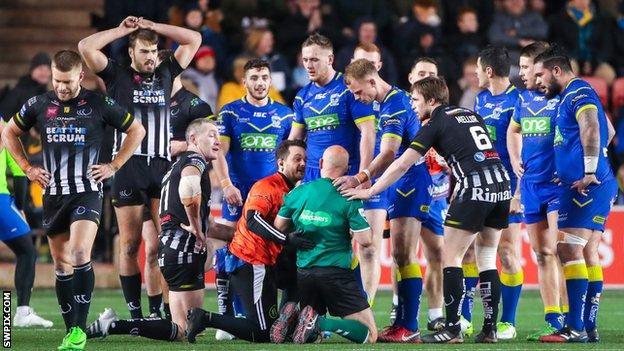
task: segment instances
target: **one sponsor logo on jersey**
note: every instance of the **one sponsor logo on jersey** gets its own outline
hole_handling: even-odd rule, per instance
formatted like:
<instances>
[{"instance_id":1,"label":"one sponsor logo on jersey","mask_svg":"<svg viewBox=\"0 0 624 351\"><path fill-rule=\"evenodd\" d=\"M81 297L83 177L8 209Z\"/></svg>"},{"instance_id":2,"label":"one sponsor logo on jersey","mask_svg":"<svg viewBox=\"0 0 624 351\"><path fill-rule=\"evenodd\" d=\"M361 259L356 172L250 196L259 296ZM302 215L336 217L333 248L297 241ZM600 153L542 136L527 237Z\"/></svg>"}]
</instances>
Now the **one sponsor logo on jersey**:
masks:
<instances>
[{"instance_id":1,"label":"one sponsor logo on jersey","mask_svg":"<svg viewBox=\"0 0 624 351\"><path fill-rule=\"evenodd\" d=\"M273 134L257 133L241 133L240 143L242 150L265 151L271 151L275 149L277 145L277 135Z\"/></svg>"},{"instance_id":2,"label":"one sponsor logo on jersey","mask_svg":"<svg viewBox=\"0 0 624 351\"><path fill-rule=\"evenodd\" d=\"M56 106L49 106L46 111L46 119L52 119L56 117L58 115L59 111L60 108Z\"/></svg>"},{"instance_id":3,"label":"one sponsor logo on jersey","mask_svg":"<svg viewBox=\"0 0 624 351\"><path fill-rule=\"evenodd\" d=\"M340 123L339 119L337 114L330 114L326 115L322 115L313 117L304 118L309 131L324 130L333 129L337 127Z\"/></svg>"},{"instance_id":4,"label":"one sponsor logo on jersey","mask_svg":"<svg viewBox=\"0 0 624 351\"><path fill-rule=\"evenodd\" d=\"M485 202L494 203L511 199L512 195L511 190L507 190L499 192L490 192L488 188L471 188L472 193L471 194L471 200L476 201L480 201Z\"/></svg>"},{"instance_id":5,"label":"one sponsor logo on jersey","mask_svg":"<svg viewBox=\"0 0 624 351\"><path fill-rule=\"evenodd\" d=\"M86 107L77 111L77 115L79 116L86 117L91 115L93 111L92 108L88 107Z\"/></svg>"},{"instance_id":6,"label":"one sponsor logo on jersey","mask_svg":"<svg viewBox=\"0 0 624 351\"><path fill-rule=\"evenodd\" d=\"M477 162L482 162L486 159L484 154L482 153L484 152L478 152L474 154L474 160Z\"/></svg>"},{"instance_id":7,"label":"one sponsor logo on jersey","mask_svg":"<svg viewBox=\"0 0 624 351\"><path fill-rule=\"evenodd\" d=\"M299 216L299 220L302 224L307 225L313 225L319 227L324 227L330 225L332 222L332 218L330 214L326 212L322 211L311 211L306 209L302 211L301 215Z\"/></svg>"},{"instance_id":8,"label":"one sponsor logo on jersey","mask_svg":"<svg viewBox=\"0 0 624 351\"><path fill-rule=\"evenodd\" d=\"M551 130L551 122L549 117L527 117L521 119L521 129L522 135L527 136L542 136L550 134Z\"/></svg>"},{"instance_id":9,"label":"one sponsor logo on jersey","mask_svg":"<svg viewBox=\"0 0 624 351\"><path fill-rule=\"evenodd\" d=\"M133 90L133 104L157 104L160 106L164 106L166 102L165 101L165 91L161 89L159 90Z\"/></svg>"},{"instance_id":10,"label":"one sponsor logo on jersey","mask_svg":"<svg viewBox=\"0 0 624 351\"><path fill-rule=\"evenodd\" d=\"M72 143L76 145L84 145L86 138L87 128L70 125L71 126L65 127L46 127L46 134L48 143Z\"/></svg>"},{"instance_id":11,"label":"one sponsor logo on jersey","mask_svg":"<svg viewBox=\"0 0 624 351\"><path fill-rule=\"evenodd\" d=\"M492 141L496 141L497 139L497 134L496 127L491 125L486 125L488 132L489 135Z\"/></svg>"}]
</instances>

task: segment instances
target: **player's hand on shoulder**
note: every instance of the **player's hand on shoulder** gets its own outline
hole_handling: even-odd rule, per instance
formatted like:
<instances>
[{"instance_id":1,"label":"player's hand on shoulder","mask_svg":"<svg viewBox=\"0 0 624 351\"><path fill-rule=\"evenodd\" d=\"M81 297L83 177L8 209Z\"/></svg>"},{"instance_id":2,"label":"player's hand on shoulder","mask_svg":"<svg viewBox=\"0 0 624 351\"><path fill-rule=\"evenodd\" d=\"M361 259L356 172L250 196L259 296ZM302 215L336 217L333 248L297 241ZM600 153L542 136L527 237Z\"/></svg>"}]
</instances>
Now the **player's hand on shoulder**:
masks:
<instances>
[{"instance_id":1,"label":"player's hand on shoulder","mask_svg":"<svg viewBox=\"0 0 624 351\"><path fill-rule=\"evenodd\" d=\"M288 234L288 239L287 244L299 250L303 250L305 251L310 250L316 246L315 242L303 236L303 232L299 231L295 231Z\"/></svg>"},{"instance_id":2,"label":"player's hand on shoulder","mask_svg":"<svg viewBox=\"0 0 624 351\"><path fill-rule=\"evenodd\" d=\"M581 179L576 181L572 184L571 189L575 189L582 195L586 196L588 193L587 187L591 185L592 184L600 184L600 180L599 182L595 175L596 174L587 174Z\"/></svg>"},{"instance_id":3,"label":"player's hand on shoulder","mask_svg":"<svg viewBox=\"0 0 624 351\"><path fill-rule=\"evenodd\" d=\"M116 171L115 167L109 163L101 164L93 165L89 168L88 172L88 176L97 182L101 182L113 176Z\"/></svg>"},{"instance_id":4,"label":"player's hand on shoulder","mask_svg":"<svg viewBox=\"0 0 624 351\"><path fill-rule=\"evenodd\" d=\"M43 168L36 166L31 166L26 169L25 173L30 181L38 183L41 187L45 189L49 183L51 178L51 174Z\"/></svg>"},{"instance_id":5,"label":"player's hand on shoulder","mask_svg":"<svg viewBox=\"0 0 624 351\"><path fill-rule=\"evenodd\" d=\"M370 192L370 189L346 189L342 191L341 190L341 195L349 200L358 200L356 199L364 200L368 200L372 196Z\"/></svg>"},{"instance_id":6,"label":"player's hand on shoulder","mask_svg":"<svg viewBox=\"0 0 624 351\"><path fill-rule=\"evenodd\" d=\"M342 192L344 190L355 188L360 185L360 182L353 176L343 176L337 178L333 181L333 185L338 188L337 189L337 190Z\"/></svg>"},{"instance_id":7,"label":"player's hand on shoulder","mask_svg":"<svg viewBox=\"0 0 624 351\"><path fill-rule=\"evenodd\" d=\"M241 193L239 189L232 185L230 185L222 189L224 194L224 197L227 203L231 205L242 206L243 204L242 197Z\"/></svg>"}]
</instances>

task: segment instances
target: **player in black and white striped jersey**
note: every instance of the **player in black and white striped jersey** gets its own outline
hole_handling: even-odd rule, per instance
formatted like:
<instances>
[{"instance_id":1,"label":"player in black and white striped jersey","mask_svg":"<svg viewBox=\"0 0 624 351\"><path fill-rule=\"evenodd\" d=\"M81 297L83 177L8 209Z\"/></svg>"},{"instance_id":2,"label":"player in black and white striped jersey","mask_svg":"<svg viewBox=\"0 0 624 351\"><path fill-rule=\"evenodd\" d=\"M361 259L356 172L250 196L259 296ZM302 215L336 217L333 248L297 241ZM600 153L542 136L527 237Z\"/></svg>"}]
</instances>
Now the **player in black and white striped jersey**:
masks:
<instances>
[{"instance_id":1,"label":"player in black and white striped jersey","mask_svg":"<svg viewBox=\"0 0 624 351\"><path fill-rule=\"evenodd\" d=\"M201 42L201 35L195 31L179 27L154 22L141 18L129 16L118 27L91 35L80 42L78 47L87 65L103 79L106 85L108 94L119 101L121 105L129 109L143 125L146 130L146 137L127 164L120 171L114 179L112 190L112 196L120 232L120 255L119 264L121 285L128 308L133 318L141 318L141 278L138 260L144 205L148 204L153 220L154 225L160 232L160 224L158 220L158 202L162 177L170 167L170 100L173 81L191 61ZM132 65L124 67L107 58L101 50L111 42L129 35L129 54ZM159 34L180 43L174 54L161 61L157 58ZM117 133L115 143L115 152L123 137Z\"/></svg>"}]
</instances>

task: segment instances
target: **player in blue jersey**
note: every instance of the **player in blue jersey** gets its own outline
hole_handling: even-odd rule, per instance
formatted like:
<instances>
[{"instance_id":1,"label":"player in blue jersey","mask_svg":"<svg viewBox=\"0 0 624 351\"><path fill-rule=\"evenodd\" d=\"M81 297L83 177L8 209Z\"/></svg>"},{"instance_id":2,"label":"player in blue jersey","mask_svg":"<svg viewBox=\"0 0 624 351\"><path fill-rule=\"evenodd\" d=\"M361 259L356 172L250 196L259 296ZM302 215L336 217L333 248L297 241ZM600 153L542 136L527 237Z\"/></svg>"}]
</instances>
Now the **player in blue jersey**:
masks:
<instances>
[{"instance_id":1,"label":"player in blue jersey","mask_svg":"<svg viewBox=\"0 0 624 351\"><path fill-rule=\"evenodd\" d=\"M571 68L569 57L561 49L554 47L537 56L535 60L535 70L538 84L545 89L546 98L550 99L559 94L560 101L557 113L554 139L555 161L557 176L561 183L560 204L558 222L559 231L563 233L563 239L558 242L557 250L563 266L570 309L563 328L552 334L540 337L541 342L582 342L599 340L596 328L596 317L598 310L598 304L602 289L602 271L598 260L597 249L609 212L617 194L617 184L608 160L607 147L614 133L597 94L588 83L576 77Z\"/></svg>"},{"instance_id":2,"label":"player in blue jersey","mask_svg":"<svg viewBox=\"0 0 624 351\"><path fill-rule=\"evenodd\" d=\"M515 107L513 117L508 129L507 140L509 154L514 173L520 179L521 200L527 230L532 248L536 255L540 293L543 301L546 326L528 336L528 341L537 341L540 336L550 334L562 328L562 315L560 309L560 295L558 261L556 253L557 233L557 221L559 205L559 186L554 182L555 174L555 164L553 144L559 96L547 100L543 92L537 87L533 59L548 48L548 43L536 42L525 47L521 51L519 64L520 76L527 89L521 93Z\"/></svg>"},{"instance_id":3,"label":"player in blue jersey","mask_svg":"<svg viewBox=\"0 0 624 351\"><path fill-rule=\"evenodd\" d=\"M234 227L241 215L242 206L252 185L258 180L277 172L275 156L275 149L289 134L293 116L292 110L268 97L269 89L271 85L271 73L269 63L259 59L252 59L245 64L243 83L246 89L246 95L240 99L223 106L218 116L218 124L221 137L221 147L223 151L214 163L216 174L224 191L224 200L222 210L222 217L226 220L226 224Z\"/></svg>"},{"instance_id":4,"label":"player in blue jersey","mask_svg":"<svg viewBox=\"0 0 624 351\"><path fill-rule=\"evenodd\" d=\"M297 93L293 106L295 117L290 134L289 139L306 139L307 147L307 158L306 174L302 182L308 182L320 177L319 162L325 149L333 145L341 145L349 152L349 170L347 174L352 175L366 168L372 159L375 136L375 118L372 105L366 105L356 101L354 97L345 84L343 75L333 69L332 64L334 59L332 43L329 39L319 34L313 34L302 43L302 60L311 82L305 86Z\"/></svg>"},{"instance_id":5,"label":"player in blue jersey","mask_svg":"<svg viewBox=\"0 0 624 351\"><path fill-rule=\"evenodd\" d=\"M502 270L500 274L501 286L502 310L501 320L497 325L497 335L500 340L512 339L516 337L515 323L517 307L524 278L520 258L520 243L521 237L520 224L523 218L521 213L520 194L517 178L514 174L507 149L507 132L519 94L518 90L511 84L508 77L511 65L507 50L501 47L490 46L479 53L476 70L480 87L485 89L478 94L475 104L475 112L482 116L486 124L491 139L511 180L511 186L514 196L510 204L509 227L503 230L498 250Z\"/></svg>"},{"instance_id":6,"label":"player in blue jersey","mask_svg":"<svg viewBox=\"0 0 624 351\"><path fill-rule=\"evenodd\" d=\"M379 334L378 341L383 342L421 343L418 323L418 315L422 285L422 274L416 255L416 251L421 225L427 218L431 201L431 178L423 159L407 170L405 175L388 189L387 197L394 258L398 268L400 278L398 282L399 302L397 317L394 324ZM387 83L381 79L373 63L365 59L360 59L349 64L346 69L345 81L356 99L366 104L376 101L380 103L380 118L381 138L379 153L368 167L354 176L346 176L336 179L335 184L339 190L343 190L356 187L379 175L409 147L409 143L420 129L421 125L416 113L412 111L409 95L404 91Z\"/></svg>"}]
</instances>

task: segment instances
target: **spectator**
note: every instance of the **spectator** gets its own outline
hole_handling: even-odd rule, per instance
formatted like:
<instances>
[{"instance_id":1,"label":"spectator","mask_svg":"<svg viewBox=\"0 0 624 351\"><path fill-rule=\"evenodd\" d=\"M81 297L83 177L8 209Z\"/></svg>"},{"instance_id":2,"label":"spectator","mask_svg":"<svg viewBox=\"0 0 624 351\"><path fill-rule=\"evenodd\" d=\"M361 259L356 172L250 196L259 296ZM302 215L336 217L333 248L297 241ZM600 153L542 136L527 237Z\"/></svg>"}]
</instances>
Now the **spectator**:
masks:
<instances>
[{"instance_id":1,"label":"spectator","mask_svg":"<svg viewBox=\"0 0 624 351\"><path fill-rule=\"evenodd\" d=\"M50 82L51 78L51 60L47 53L40 52L33 57L31 61L29 74L20 77L15 87L6 93L5 97L0 102L0 116L6 120L10 119L14 114L18 112L22 105L31 97L45 93L47 90L47 86Z\"/></svg>"},{"instance_id":2,"label":"spectator","mask_svg":"<svg viewBox=\"0 0 624 351\"><path fill-rule=\"evenodd\" d=\"M310 82L308 74L304 66L303 67L302 56L300 52L297 55L297 64L293 69L291 74L292 78L291 91L297 91Z\"/></svg>"},{"instance_id":3,"label":"spectator","mask_svg":"<svg viewBox=\"0 0 624 351\"><path fill-rule=\"evenodd\" d=\"M550 40L562 45L578 63L580 70L580 75L595 75L605 79L610 85L615 78L615 72L608 62L611 60L614 46L610 22L600 14L589 0L570 0L567 5L557 14L550 19Z\"/></svg>"},{"instance_id":4,"label":"spectator","mask_svg":"<svg viewBox=\"0 0 624 351\"><path fill-rule=\"evenodd\" d=\"M503 0L503 10L496 13L488 32L488 37L491 44L495 45L504 46L508 50L512 64L515 65L519 61L520 49L536 40L542 40L546 38L548 34L548 26L545 20L539 14L527 10L526 5L526 0Z\"/></svg>"},{"instance_id":5,"label":"spectator","mask_svg":"<svg viewBox=\"0 0 624 351\"><path fill-rule=\"evenodd\" d=\"M274 36L271 30L266 28L257 28L249 31L245 44L246 51L248 55L257 57L270 63L272 83L271 86L281 92L285 91L289 85L290 79L290 70L288 62L283 56L273 50L275 42Z\"/></svg>"},{"instance_id":6,"label":"spectator","mask_svg":"<svg viewBox=\"0 0 624 351\"><path fill-rule=\"evenodd\" d=\"M394 85L398 80L398 74L396 69L395 60L390 51L382 45L378 38L377 26L373 20L369 18L365 18L360 20L359 20L356 26L357 38L357 43L344 46L337 54L335 66L336 70L342 72L352 59L355 48L359 45L367 45L374 44L378 46L381 51L381 60L384 64L380 72L380 76L387 82Z\"/></svg>"},{"instance_id":7,"label":"spectator","mask_svg":"<svg viewBox=\"0 0 624 351\"><path fill-rule=\"evenodd\" d=\"M222 106L237 99L242 98L246 93L245 87L243 85L242 80L244 76L244 67L247 61L251 59L251 57L245 56L238 56L233 63L233 70L234 80L223 84L219 93L219 97L217 103L217 109L213 112L218 113ZM269 89L269 97L283 104L285 103L283 98L279 92L272 87Z\"/></svg>"},{"instance_id":8,"label":"spectator","mask_svg":"<svg viewBox=\"0 0 624 351\"><path fill-rule=\"evenodd\" d=\"M329 0L325 2L330 5L329 10L333 12L339 22L339 27L343 38L345 42L354 42L357 38L357 30L355 30L358 19L365 17L370 18L383 33L390 26L390 13L388 9L387 0Z\"/></svg>"},{"instance_id":9,"label":"spectator","mask_svg":"<svg viewBox=\"0 0 624 351\"><path fill-rule=\"evenodd\" d=\"M220 81L215 73L217 64L215 58L215 53L214 49L208 46L202 46L197 52L194 57L193 66L185 70L182 74L182 79L191 81L195 87L198 94L201 99L209 104L211 108L215 109L217 105L217 101L220 87Z\"/></svg>"},{"instance_id":10,"label":"spectator","mask_svg":"<svg viewBox=\"0 0 624 351\"><path fill-rule=\"evenodd\" d=\"M226 40L222 34L214 31L205 25L205 14L200 8L194 5L186 11L184 19L184 27L200 32L202 36L202 46L210 46L216 53L217 67L225 67L226 65L227 54L225 42ZM172 48L174 51L178 45L177 43L173 43Z\"/></svg>"},{"instance_id":11,"label":"spectator","mask_svg":"<svg viewBox=\"0 0 624 351\"><path fill-rule=\"evenodd\" d=\"M476 11L471 8L464 8L460 10L456 21L459 32L450 36L447 42L448 43L447 50L450 55L454 63L449 72L449 78L456 79L462 76L461 69L463 63L466 58L476 56L484 45L483 37L478 33L479 29L479 23Z\"/></svg>"},{"instance_id":12,"label":"spectator","mask_svg":"<svg viewBox=\"0 0 624 351\"><path fill-rule=\"evenodd\" d=\"M445 62L444 52L441 39L442 34L441 29L441 19L437 11L434 0L416 0L412 8L412 17L405 23L399 26L395 33L395 54L399 59L398 64L400 68L399 73L402 81L404 82L416 58L424 56L433 58L439 63ZM447 72L447 67L442 64L441 71Z\"/></svg>"},{"instance_id":13,"label":"spectator","mask_svg":"<svg viewBox=\"0 0 624 351\"><path fill-rule=\"evenodd\" d=\"M462 91L462 94L458 104L458 106L473 110L475 103L476 97L481 90L479 86L478 78L476 72L477 64L477 60L475 57L471 57L464 62L463 67L463 74L461 78L458 82L459 87Z\"/></svg>"},{"instance_id":14,"label":"spectator","mask_svg":"<svg viewBox=\"0 0 624 351\"><path fill-rule=\"evenodd\" d=\"M444 17L443 21L444 31L445 35L449 35L458 33L457 23L456 21L461 10L465 8L470 8L475 9L478 19L479 25L479 33L485 37L490 24L491 24L493 15L495 11L494 2L493 0L439 0Z\"/></svg>"}]
</instances>

